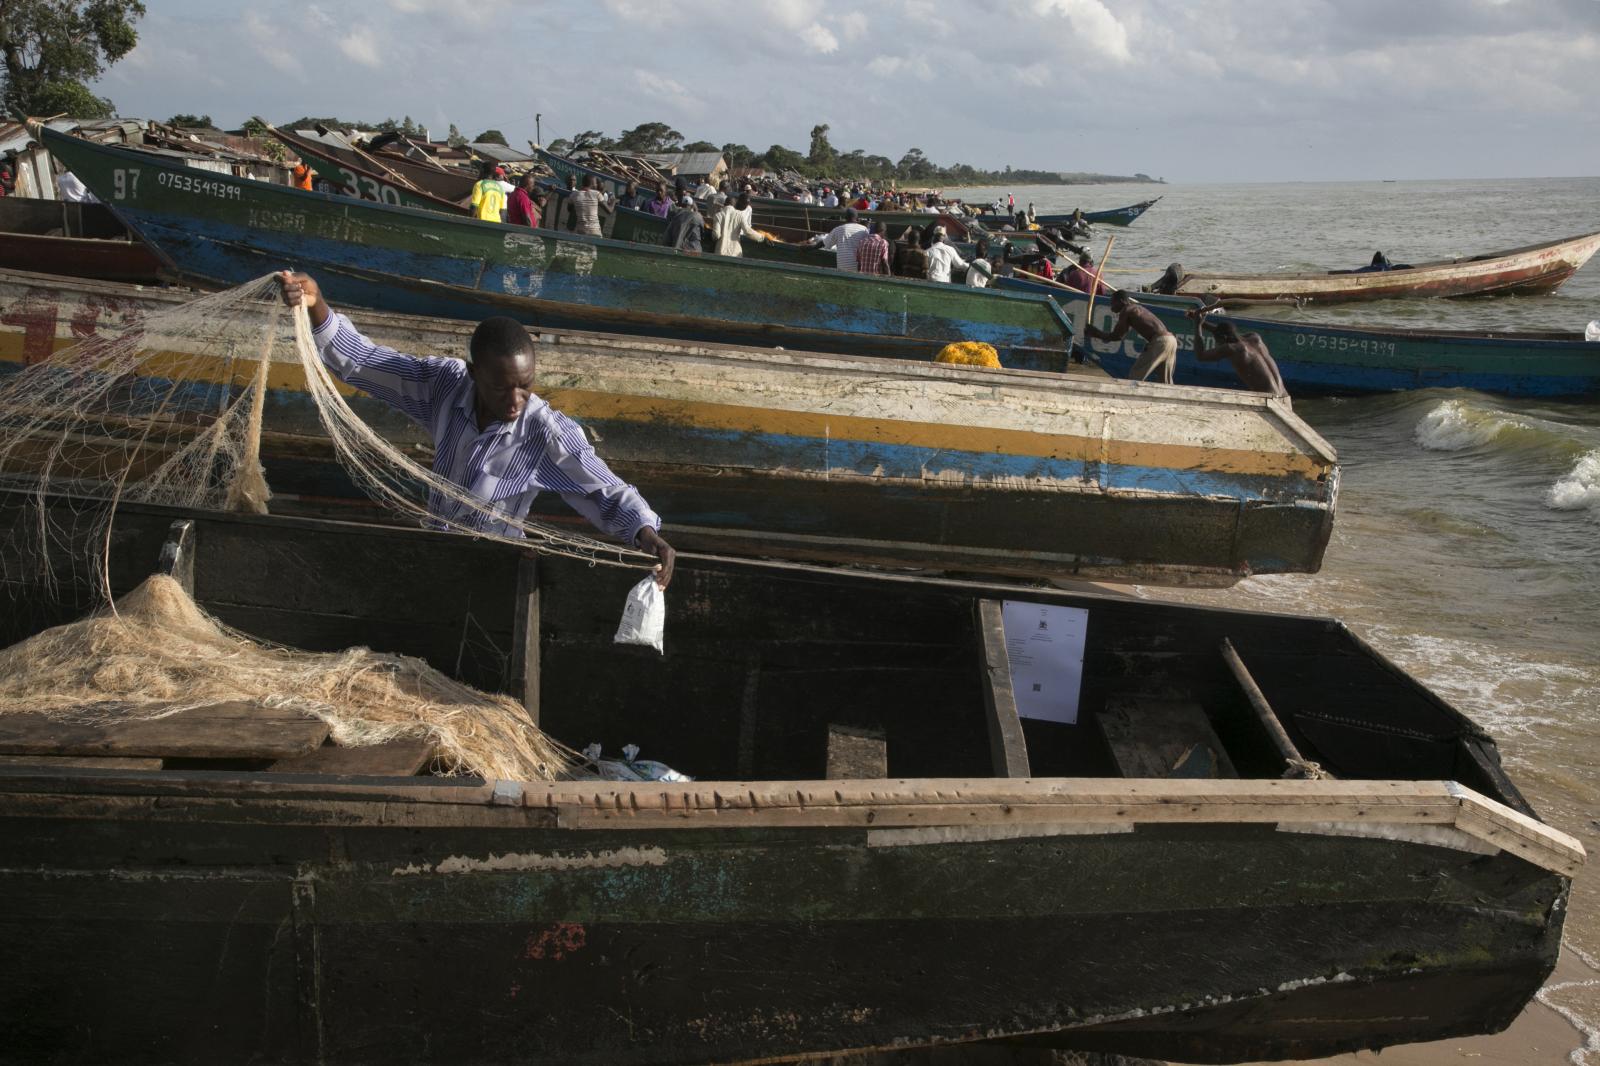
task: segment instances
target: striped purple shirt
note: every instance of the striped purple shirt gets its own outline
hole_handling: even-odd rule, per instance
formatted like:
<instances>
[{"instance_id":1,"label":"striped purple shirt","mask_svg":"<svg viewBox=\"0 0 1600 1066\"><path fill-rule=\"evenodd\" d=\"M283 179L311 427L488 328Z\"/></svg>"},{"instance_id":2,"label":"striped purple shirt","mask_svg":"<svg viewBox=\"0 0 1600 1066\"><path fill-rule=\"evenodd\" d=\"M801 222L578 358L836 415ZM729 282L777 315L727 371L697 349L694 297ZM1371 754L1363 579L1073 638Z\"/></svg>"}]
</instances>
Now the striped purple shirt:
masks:
<instances>
[{"instance_id":1,"label":"striped purple shirt","mask_svg":"<svg viewBox=\"0 0 1600 1066\"><path fill-rule=\"evenodd\" d=\"M480 433L474 410L475 391L465 363L454 359L413 357L376 345L357 331L343 314L333 313L312 333L324 363L336 377L397 409L429 431L435 443L434 473L465 489L504 518L500 520L430 492L427 510L436 517L485 532L508 536L523 535L511 522L523 519L540 491L554 491L598 529L632 546L644 525L660 530L660 520L635 488L619 479L595 452L578 424L532 395L515 421L493 423Z\"/></svg>"}]
</instances>

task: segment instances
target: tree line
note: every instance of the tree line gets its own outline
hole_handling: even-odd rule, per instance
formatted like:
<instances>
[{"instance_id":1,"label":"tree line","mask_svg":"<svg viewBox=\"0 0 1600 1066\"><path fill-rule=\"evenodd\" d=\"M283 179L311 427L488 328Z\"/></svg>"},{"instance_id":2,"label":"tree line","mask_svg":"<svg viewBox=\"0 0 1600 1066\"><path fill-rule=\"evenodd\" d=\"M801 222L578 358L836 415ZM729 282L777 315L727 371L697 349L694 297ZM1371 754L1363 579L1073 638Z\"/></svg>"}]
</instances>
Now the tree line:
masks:
<instances>
[{"instance_id":1,"label":"tree line","mask_svg":"<svg viewBox=\"0 0 1600 1066\"><path fill-rule=\"evenodd\" d=\"M684 135L664 122L649 122L621 132L614 139L597 130L586 130L571 137L557 139L545 147L559 155L586 149L625 152L721 152L731 168L758 168L779 172L794 172L806 177L854 180L896 180L927 185L1038 184L1083 183L1101 181L1150 181L1149 175L1124 176L1018 168L984 169L962 163L946 166L934 162L919 148L911 147L897 160L857 148L843 152L831 145L829 124L818 124L812 128L806 153L775 143L761 153L735 141L720 145L707 141L685 141Z\"/></svg>"},{"instance_id":2,"label":"tree line","mask_svg":"<svg viewBox=\"0 0 1600 1066\"><path fill-rule=\"evenodd\" d=\"M0 111L14 115L67 115L88 119L114 115L114 102L92 92L87 86L136 47L138 36L134 24L146 13L142 0L0 0ZM943 166L928 158L920 148L912 147L897 159L856 149L841 152L831 144L828 124L814 125L806 152L774 143L761 153L744 144L689 140L665 122L646 122L612 137L593 129L551 142L548 149L561 153L587 148L628 152L720 152L734 168L760 168L817 178L893 180L929 185L1010 183L1041 184L1107 180L1150 180L1147 175L1120 176L1024 169L985 170L963 163ZM422 135L425 129L408 116L375 123L351 122L334 117L303 117L281 125L291 129L323 125L333 128L359 128ZM502 131L489 128L470 140L452 123L446 139L454 147L473 142L508 143ZM210 115L173 115L172 126L209 127Z\"/></svg>"}]
</instances>

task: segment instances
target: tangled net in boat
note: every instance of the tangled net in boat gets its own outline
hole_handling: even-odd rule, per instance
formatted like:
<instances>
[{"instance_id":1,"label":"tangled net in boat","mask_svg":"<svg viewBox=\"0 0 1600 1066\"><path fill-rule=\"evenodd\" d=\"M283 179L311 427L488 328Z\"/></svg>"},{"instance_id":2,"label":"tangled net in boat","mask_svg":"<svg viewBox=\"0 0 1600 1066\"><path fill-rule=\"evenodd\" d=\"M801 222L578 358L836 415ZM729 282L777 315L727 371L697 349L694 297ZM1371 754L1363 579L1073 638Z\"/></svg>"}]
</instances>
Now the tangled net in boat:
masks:
<instances>
[{"instance_id":1,"label":"tangled net in boat","mask_svg":"<svg viewBox=\"0 0 1600 1066\"><path fill-rule=\"evenodd\" d=\"M70 492L96 500L157 503L200 509L266 512L271 495L259 458L262 433L268 416L268 388L305 388L341 467L368 495L402 520L599 563L648 568L656 561L646 554L530 520L512 521L459 486L415 462L353 412L314 347L306 311L282 306L277 277L268 275L246 285L190 300L126 323L122 331L95 334L0 382L0 484L40 492ZM430 492L459 505L454 519L444 522L430 516L424 503ZM510 527L513 535L482 532L479 526ZM39 529L39 548L48 549L49 529Z\"/></svg>"},{"instance_id":2,"label":"tangled net in boat","mask_svg":"<svg viewBox=\"0 0 1600 1066\"><path fill-rule=\"evenodd\" d=\"M529 719L523 707L507 697L487 694L455 681L417 659L358 648L314 654L260 642L226 626L202 610L175 579L158 573L90 617L45 631L0 652L0 713L37 713L68 720L147 720L223 703L241 702L312 715L328 723L335 744L355 748L403 738L427 738L438 752L438 771L516 780L552 780L566 774L576 762L574 755L545 736Z\"/></svg>"}]
</instances>

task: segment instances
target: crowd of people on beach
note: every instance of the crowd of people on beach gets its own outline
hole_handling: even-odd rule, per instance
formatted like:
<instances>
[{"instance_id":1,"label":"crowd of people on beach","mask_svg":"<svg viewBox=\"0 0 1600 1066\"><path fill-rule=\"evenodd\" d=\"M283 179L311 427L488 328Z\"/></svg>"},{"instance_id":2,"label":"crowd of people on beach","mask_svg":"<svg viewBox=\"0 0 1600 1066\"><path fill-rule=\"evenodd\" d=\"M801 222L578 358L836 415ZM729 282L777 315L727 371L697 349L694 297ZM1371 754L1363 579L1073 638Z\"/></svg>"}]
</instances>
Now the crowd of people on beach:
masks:
<instances>
[{"instance_id":1,"label":"crowd of people on beach","mask_svg":"<svg viewBox=\"0 0 1600 1066\"><path fill-rule=\"evenodd\" d=\"M1085 325L1086 338L1116 343L1131 332L1144 339L1143 349L1128 377L1172 384L1178 341L1159 317L1128 294L1105 283L1087 250L1072 242L1080 233L1081 211L1064 226L1040 227L1031 204L1019 211L997 200L980 211L932 192L916 194L858 184L838 188L826 184L796 188L766 180L718 181L659 180L647 187L629 180L620 193L606 194L595 176L568 177L556 203L531 171L508 183L503 167L488 166L473 189L471 203L476 218L603 237L606 217L626 208L665 220L664 245L684 253L742 257L745 242L761 243L780 239L756 224L752 199L757 196L842 212L842 222L797 244L830 252L839 271L987 288L1000 276L1057 284L1104 299L1117 318L1110 330ZM1258 334L1241 334L1212 308L1196 314L1196 356L1204 361L1228 360L1245 387L1287 398L1279 371ZM948 224L971 218L984 219L984 229L969 256L951 240ZM926 224L896 224L894 235L881 212L926 214ZM1020 245L1006 235L1027 232L1032 240Z\"/></svg>"}]
</instances>

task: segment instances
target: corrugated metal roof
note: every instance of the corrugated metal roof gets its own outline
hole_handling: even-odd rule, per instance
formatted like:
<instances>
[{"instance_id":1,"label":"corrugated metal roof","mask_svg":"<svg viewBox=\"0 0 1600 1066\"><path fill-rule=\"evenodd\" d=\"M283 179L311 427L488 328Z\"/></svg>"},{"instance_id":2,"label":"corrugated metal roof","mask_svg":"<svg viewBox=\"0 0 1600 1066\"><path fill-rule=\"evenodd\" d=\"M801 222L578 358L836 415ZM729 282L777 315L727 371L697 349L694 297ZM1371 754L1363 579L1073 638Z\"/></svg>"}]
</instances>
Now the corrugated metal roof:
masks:
<instances>
[{"instance_id":1,"label":"corrugated metal roof","mask_svg":"<svg viewBox=\"0 0 1600 1066\"><path fill-rule=\"evenodd\" d=\"M0 154L22 150L33 138L24 125L19 122L0 122ZM71 119L58 119L45 123L46 127L55 131L69 133L79 127L79 122Z\"/></svg>"},{"instance_id":2,"label":"corrugated metal roof","mask_svg":"<svg viewBox=\"0 0 1600 1066\"><path fill-rule=\"evenodd\" d=\"M696 174L701 175L713 173L724 158L721 152L701 152L681 153L643 153L642 157L652 162L676 166L680 174Z\"/></svg>"},{"instance_id":3,"label":"corrugated metal roof","mask_svg":"<svg viewBox=\"0 0 1600 1066\"><path fill-rule=\"evenodd\" d=\"M526 162L531 160L532 156L500 144L491 142L473 142L469 146L474 153L496 162Z\"/></svg>"}]
</instances>

